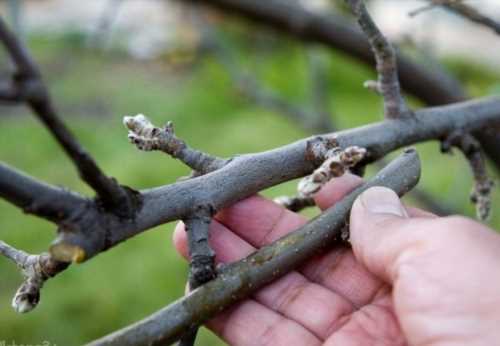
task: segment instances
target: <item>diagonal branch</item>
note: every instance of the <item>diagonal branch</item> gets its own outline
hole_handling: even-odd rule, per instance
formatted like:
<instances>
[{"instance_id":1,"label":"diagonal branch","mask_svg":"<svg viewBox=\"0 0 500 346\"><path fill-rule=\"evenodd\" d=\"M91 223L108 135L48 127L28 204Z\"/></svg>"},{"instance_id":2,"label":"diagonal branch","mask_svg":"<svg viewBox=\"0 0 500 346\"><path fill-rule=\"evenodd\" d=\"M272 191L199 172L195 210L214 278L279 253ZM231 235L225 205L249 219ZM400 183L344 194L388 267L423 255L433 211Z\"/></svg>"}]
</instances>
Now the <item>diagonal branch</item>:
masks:
<instances>
[{"instance_id":1,"label":"diagonal branch","mask_svg":"<svg viewBox=\"0 0 500 346\"><path fill-rule=\"evenodd\" d=\"M16 249L0 240L0 254L12 260L21 270L25 280L16 293L12 301L12 306L18 313L25 313L30 311L36 307L40 299L40 291L45 281L61 272L67 268L69 264L56 261L51 258L49 254L45 253L38 255L32 255L20 250Z\"/></svg>"},{"instance_id":2,"label":"diagonal branch","mask_svg":"<svg viewBox=\"0 0 500 346\"><path fill-rule=\"evenodd\" d=\"M260 153L236 156L223 167L211 173L187 180L141 192L142 206L131 223L93 208L87 212L79 227L69 230L61 229L51 249L54 258L62 260L71 260L72 256L57 257L57 248L69 246L80 249L85 253L83 260L88 259L109 248L148 229L167 222L185 218L196 214L197 205L209 205L217 211L262 190L280 183L308 175L326 159L322 153L332 148L326 147L321 150L310 150L310 143L315 138L307 138L283 147ZM415 112L414 117L380 122L323 136L324 141L314 141L325 146L333 141L341 148L356 146L367 149L362 165L374 161L399 148L421 142L444 138L454 131L465 128L471 131L476 131L500 123L500 98L491 97L479 100L438 107L423 109Z\"/></svg>"},{"instance_id":3,"label":"diagonal branch","mask_svg":"<svg viewBox=\"0 0 500 346\"><path fill-rule=\"evenodd\" d=\"M11 33L2 19L0 17L0 40L5 47L16 67L13 82L20 96L14 97L26 101L34 112L56 139L75 165L82 179L96 191L104 207L113 211L124 217L128 217L136 211L137 203L133 193L128 189L119 185L116 180L105 175L93 159L81 146L70 131L59 118L52 103L48 92L37 66L22 43Z\"/></svg>"},{"instance_id":4,"label":"diagonal branch","mask_svg":"<svg viewBox=\"0 0 500 346\"><path fill-rule=\"evenodd\" d=\"M377 27L367 10L364 4L363 0L346 0L352 11L357 18L359 24L369 41L375 57L378 76L378 81L376 85L377 91L383 96L384 102L384 112L386 117L391 118L410 116L411 114L404 100L400 90L396 56L392 46Z\"/></svg>"},{"instance_id":5,"label":"diagonal branch","mask_svg":"<svg viewBox=\"0 0 500 346\"><path fill-rule=\"evenodd\" d=\"M384 186L392 189L401 196L417 184L420 176L420 163L416 151L410 148L386 167L373 178L349 194L340 201L304 226L271 244L264 247L242 260L225 266L220 272L218 277L149 317L130 326L91 343L87 346L122 345L163 345L172 343L193 323L201 324L236 302L248 297L266 284L277 279L297 267L312 256L337 245L354 200L364 191L373 186Z\"/></svg>"}]
</instances>

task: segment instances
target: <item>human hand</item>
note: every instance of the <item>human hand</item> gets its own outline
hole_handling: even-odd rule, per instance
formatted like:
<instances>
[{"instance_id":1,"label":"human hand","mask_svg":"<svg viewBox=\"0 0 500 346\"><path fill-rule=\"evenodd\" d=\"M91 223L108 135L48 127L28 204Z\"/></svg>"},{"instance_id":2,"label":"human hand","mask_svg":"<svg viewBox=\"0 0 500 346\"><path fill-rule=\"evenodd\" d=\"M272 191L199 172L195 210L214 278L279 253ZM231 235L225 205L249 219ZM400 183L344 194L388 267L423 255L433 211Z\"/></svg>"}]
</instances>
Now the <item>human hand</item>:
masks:
<instances>
[{"instance_id":1,"label":"human hand","mask_svg":"<svg viewBox=\"0 0 500 346\"><path fill-rule=\"evenodd\" d=\"M250 299L244 301L225 311L206 325L231 345L475 345L492 345L500 340L500 280L494 274L500 262L500 237L481 225L461 217L441 218L414 208L403 207L394 192L383 188L372 188L355 201L351 215L351 238L353 250L346 246L337 247L325 254L312 259L302 267L260 290ZM225 263L235 261L247 256L258 248L275 240L303 225L307 220L300 215L290 212L263 198L256 196L245 200L219 213L211 226L210 242L217 254L216 261ZM346 174L325 186L315 198L321 209L329 207L362 182L360 178ZM174 233L175 248L187 258L187 244L184 228L181 222Z\"/></svg>"}]
</instances>

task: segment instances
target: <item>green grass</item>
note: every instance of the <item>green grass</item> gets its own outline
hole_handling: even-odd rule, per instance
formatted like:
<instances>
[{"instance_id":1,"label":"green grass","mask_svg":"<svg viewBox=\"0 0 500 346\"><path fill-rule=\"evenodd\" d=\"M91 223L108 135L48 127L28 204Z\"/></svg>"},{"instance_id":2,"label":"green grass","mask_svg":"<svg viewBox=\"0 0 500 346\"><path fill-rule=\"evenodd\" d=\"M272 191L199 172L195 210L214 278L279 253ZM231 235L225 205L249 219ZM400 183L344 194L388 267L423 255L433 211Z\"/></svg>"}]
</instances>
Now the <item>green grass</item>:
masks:
<instances>
[{"instance_id":1,"label":"green grass","mask_svg":"<svg viewBox=\"0 0 500 346\"><path fill-rule=\"evenodd\" d=\"M171 183L189 172L184 166L161 153L141 153L127 143L126 132L121 123L122 115L144 113L160 124L168 120L174 121L178 135L197 148L222 156L265 150L302 138L305 134L300 128L279 115L249 104L235 93L223 68L215 60L207 59L192 66L179 66L160 61L146 63L131 61L118 54L105 55L80 49L73 36L69 39L37 37L30 40L30 46L41 65L62 116L82 143L94 156L104 170L124 184L140 189ZM5 260L0 260L0 337L17 343L34 344L46 340L59 345L77 345L101 336L146 316L182 295L187 274L187 265L172 249L171 236L173 225L168 224L149 231L84 264L73 267L46 284L40 305L34 312L26 315L16 315L10 307L10 300L21 279L15 268ZM26 108L1 108L0 127L0 156L2 160L43 180L89 194L90 190L78 179L74 169L59 147ZM333 53L328 77L332 86L331 109L340 128L358 126L380 118L381 99L362 88L362 82L373 77L373 71L340 55ZM473 208L466 202L472 179L461 156L444 156L439 154L437 142L418 146L423 160L423 175L421 184L441 200L468 215L473 215ZM298 47L284 42L276 52L266 53L259 66L252 62L250 47L243 47L244 62L252 66L265 83L277 89L291 100L302 103L306 100L308 81L305 56ZM30 252L44 251L53 239L55 228L52 224L26 215L0 199L0 238ZM498 77L475 67L459 75L475 94L485 94L498 83ZM267 196L291 194L296 190L294 181L264 191ZM199 345L221 345L216 337L204 329ZM495 214L491 222L492 226L500 227L500 216ZM494 206L500 205L497 193Z\"/></svg>"}]
</instances>

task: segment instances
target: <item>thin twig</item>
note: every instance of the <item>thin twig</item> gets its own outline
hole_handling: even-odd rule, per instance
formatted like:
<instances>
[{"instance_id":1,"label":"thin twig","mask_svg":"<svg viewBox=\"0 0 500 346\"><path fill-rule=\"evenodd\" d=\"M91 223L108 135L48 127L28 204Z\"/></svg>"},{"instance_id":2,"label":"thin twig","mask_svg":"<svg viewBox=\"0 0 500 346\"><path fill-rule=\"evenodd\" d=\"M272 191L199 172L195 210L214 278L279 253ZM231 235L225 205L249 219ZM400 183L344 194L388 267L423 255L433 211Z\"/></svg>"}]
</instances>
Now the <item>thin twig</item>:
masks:
<instances>
[{"instance_id":1,"label":"thin twig","mask_svg":"<svg viewBox=\"0 0 500 346\"><path fill-rule=\"evenodd\" d=\"M11 246L0 240L0 254L12 260L20 269L25 279L23 283L17 291L12 301L12 306L18 313L25 313L34 309L40 301L40 291L46 280L56 275L68 267L68 263L59 262L52 259L49 254L45 253L38 255L32 255Z\"/></svg>"},{"instance_id":2,"label":"thin twig","mask_svg":"<svg viewBox=\"0 0 500 346\"><path fill-rule=\"evenodd\" d=\"M353 202L363 191L373 186L384 186L392 189L401 196L416 185L420 176L420 163L416 151L410 149L396 159L373 178L349 194L340 201L304 226L271 244L263 247L243 260L227 265L222 269L217 278L204 285L149 317L130 326L89 344L89 346L120 345L164 345L175 341L193 322L200 324L215 316L219 312L238 301L248 297L266 284L281 277L301 264L312 256L335 246L338 242Z\"/></svg>"},{"instance_id":3,"label":"thin twig","mask_svg":"<svg viewBox=\"0 0 500 346\"><path fill-rule=\"evenodd\" d=\"M471 202L476 205L476 213L479 220L484 221L488 219L491 209L491 194L494 184L487 174L486 164L483 156L481 152L481 147L478 141L471 135L462 131L458 131L453 133L442 141L442 145L441 148L442 152L450 152L452 146L457 147L464 155L467 159L474 177L474 185L470 196Z\"/></svg>"},{"instance_id":4,"label":"thin twig","mask_svg":"<svg viewBox=\"0 0 500 346\"><path fill-rule=\"evenodd\" d=\"M123 121L124 125L128 128L129 132L128 137L131 143L135 144L138 149L146 151L157 150L162 151L180 160L197 172L204 174L218 169L225 165L227 161L191 148L182 140L177 137L174 133L173 125L170 121L163 128L155 127L148 118L141 114L134 116L124 116Z\"/></svg>"},{"instance_id":5,"label":"thin twig","mask_svg":"<svg viewBox=\"0 0 500 346\"><path fill-rule=\"evenodd\" d=\"M377 89L384 98L384 102L385 116L390 118L406 117L412 115L406 104L400 90L396 56L392 46L377 27L366 8L363 0L346 0L352 11L357 18L359 24L369 41L375 57L378 76Z\"/></svg>"}]
</instances>

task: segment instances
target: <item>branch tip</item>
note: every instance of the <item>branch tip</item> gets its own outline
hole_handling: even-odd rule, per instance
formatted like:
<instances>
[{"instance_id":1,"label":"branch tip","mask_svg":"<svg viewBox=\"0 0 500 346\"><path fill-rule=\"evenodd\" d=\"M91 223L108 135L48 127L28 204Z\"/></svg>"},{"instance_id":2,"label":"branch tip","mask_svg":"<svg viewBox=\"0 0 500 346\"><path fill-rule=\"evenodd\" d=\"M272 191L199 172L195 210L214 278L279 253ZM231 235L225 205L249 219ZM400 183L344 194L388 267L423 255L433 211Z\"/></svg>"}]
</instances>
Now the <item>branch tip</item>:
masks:
<instances>
[{"instance_id":1,"label":"branch tip","mask_svg":"<svg viewBox=\"0 0 500 346\"><path fill-rule=\"evenodd\" d=\"M19 313L26 313L32 311L38 304L40 300L40 291L43 286L45 281L67 268L68 264L56 261L49 254L45 253L38 255L29 254L21 250L16 249L0 240L0 253L14 262L21 271L25 279L17 291L12 300L11 304L14 310Z\"/></svg>"},{"instance_id":2,"label":"branch tip","mask_svg":"<svg viewBox=\"0 0 500 346\"><path fill-rule=\"evenodd\" d=\"M226 160L221 159L191 148L182 140L175 135L174 130L173 123L169 121L163 128L157 127L143 114L139 114L135 116L126 116L122 119L125 126L129 131L128 136L129 141L135 145L139 150L148 151L158 150L166 153L174 158L179 159L194 170L202 174L210 172L220 168L226 164Z\"/></svg>"}]
</instances>

